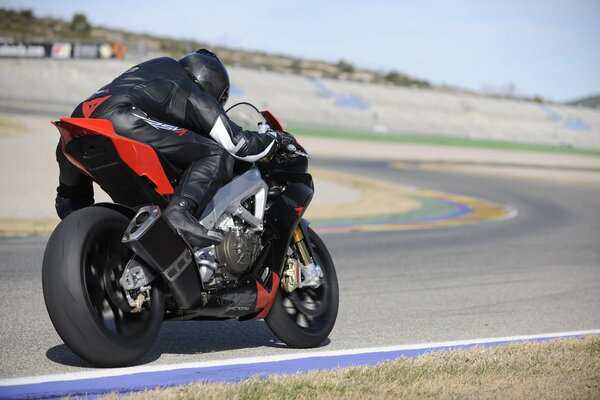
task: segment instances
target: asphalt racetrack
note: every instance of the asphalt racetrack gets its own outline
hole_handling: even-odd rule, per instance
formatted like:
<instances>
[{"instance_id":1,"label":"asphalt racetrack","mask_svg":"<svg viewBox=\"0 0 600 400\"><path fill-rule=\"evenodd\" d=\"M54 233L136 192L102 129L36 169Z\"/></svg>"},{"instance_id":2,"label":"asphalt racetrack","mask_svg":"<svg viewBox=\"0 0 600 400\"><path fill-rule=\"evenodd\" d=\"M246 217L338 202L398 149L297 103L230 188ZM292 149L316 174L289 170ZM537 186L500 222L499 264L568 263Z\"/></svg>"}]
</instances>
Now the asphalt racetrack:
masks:
<instances>
[{"instance_id":1,"label":"asphalt racetrack","mask_svg":"<svg viewBox=\"0 0 600 400\"><path fill-rule=\"evenodd\" d=\"M319 350L335 350L416 343L595 329L600 327L600 188L427 171L414 164L399 170L382 162L315 160L312 165L418 187L483 198L518 209L516 218L458 227L409 231L322 233L336 264L340 286L340 308L337 324L328 341ZM66 348L54 330L45 309L41 287L41 263L47 237L1 237L0 242L0 345L4 354L0 359L0 379L94 370ZM296 351L280 344L262 321L239 322L233 320L221 322L188 321L165 323L155 344L139 365L170 364L278 354L292 354Z\"/></svg>"}]
</instances>

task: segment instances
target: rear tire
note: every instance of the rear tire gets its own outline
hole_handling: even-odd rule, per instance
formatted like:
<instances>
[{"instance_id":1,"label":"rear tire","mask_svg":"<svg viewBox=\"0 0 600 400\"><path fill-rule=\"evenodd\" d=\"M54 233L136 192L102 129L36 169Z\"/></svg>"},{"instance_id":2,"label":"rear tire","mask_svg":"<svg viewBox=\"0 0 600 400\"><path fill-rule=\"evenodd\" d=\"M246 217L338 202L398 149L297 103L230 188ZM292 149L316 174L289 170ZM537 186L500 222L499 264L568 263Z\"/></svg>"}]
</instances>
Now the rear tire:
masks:
<instances>
[{"instance_id":1,"label":"rear tire","mask_svg":"<svg viewBox=\"0 0 600 400\"><path fill-rule=\"evenodd\" d=\"M322 284L318 289L304 288L298 288L289 294L280 287L270 312L265 321L270 329L279 339L290 347L299 348L309 348L316 347L325 341L333 328L337 317L339 298L337 277L334 265L330 255L325 245L319 237L312 229L308 228L313 254L323 273ZM302 300L308 300L311 307L305 307Z\"/></svg>"},{"instance_id":2,"label":"rear tire","mask_svg":"<svg viewBox=\"0 0 600 400\"><path fill-rule=\"evenodd\" d=\"M155 340L162 322L164 310L164 294L156 288L151 289L151 298L140 313L133 314L128 312L128 305L118 281L126 264L133 254L129 248L120 242L129 222L128 218L116 211L101 207L91 207L76 211L61 222L50 237L44 254L42 274L43 291L47 310L57 332L68 347L81 358L97 367L118 367L131 364L142 356Z\"/></svg>"}]
</instances>

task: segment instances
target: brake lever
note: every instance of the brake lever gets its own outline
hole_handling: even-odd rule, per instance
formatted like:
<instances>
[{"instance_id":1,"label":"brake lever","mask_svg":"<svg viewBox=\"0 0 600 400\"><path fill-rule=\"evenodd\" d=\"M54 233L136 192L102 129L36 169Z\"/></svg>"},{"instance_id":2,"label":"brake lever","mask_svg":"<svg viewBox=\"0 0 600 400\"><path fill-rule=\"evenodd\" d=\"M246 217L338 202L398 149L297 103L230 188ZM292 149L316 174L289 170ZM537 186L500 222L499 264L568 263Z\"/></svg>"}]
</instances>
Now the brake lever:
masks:
<instances>
[{"instance_id":1,"label":"brake lever","mask_svg":"<svg viewBox=\"0 0 600 400\"><path fill-rule=\"evenodd\" d=\"M305 157L308 159L311 159L311 156L307 153L297 150L297 147L293 144L290 143L285 147L286 151L287 151L294 154Z\"/></svg>"},{"instance_id":2,"label":"brake lever","mask_svg":"<svg viewBox=\"0 0 600 400\"><path fill-rule=\"evenodd\" d=\"M313 157L307 153L301 151L297 151L295 152L294 153L294 154L305 157L308 159L310 159Z\"/></svg>"}]
</instances>

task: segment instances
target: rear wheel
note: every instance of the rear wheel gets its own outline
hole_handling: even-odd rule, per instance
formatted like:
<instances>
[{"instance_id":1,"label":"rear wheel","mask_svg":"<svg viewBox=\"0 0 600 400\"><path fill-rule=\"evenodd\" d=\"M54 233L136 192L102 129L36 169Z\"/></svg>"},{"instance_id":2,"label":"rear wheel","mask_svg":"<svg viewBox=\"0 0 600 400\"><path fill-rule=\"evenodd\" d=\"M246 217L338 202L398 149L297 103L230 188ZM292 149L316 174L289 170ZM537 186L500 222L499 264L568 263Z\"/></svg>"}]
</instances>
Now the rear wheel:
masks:
<instances>
[{"instance_id":1,"label":"rear wheel","mask_svg":"<svg viewBox=\"0 0 600 400\"><path fill-rule=\"evenodd\" d=\"M113 210L100 207L92 207L77 211L61 222L49 239L44 256L42 275L44 296L47 309L56 330L67 346L80 357L96 366L105 367L116 367L130 364L143 355L155 340L162 322L164 309L164 294L155 287L150 291L150 301L145 303L141 312L133 314L119 283L125 266L134 253L120 241L129 221L125 216Z\"/></svg>"},{"instance_id":2,"label":"rear wheel","mask_svg":"<svg viewBox=\"0 0 600 400\"><path fill-rule=\"evenodd\" d=\"M322 284L317 288L298 288L289 293L279 288L278 293L269 314L265 320L272 332L283 342L291 347L302 348L309 348L318 346L326 339L333 328L337 317L339 297L337 277L334 265L330 255L325 245L315 232L309 228L310 239L315 260L320 266L323 273Z\"/></svg>"}]
</instances>

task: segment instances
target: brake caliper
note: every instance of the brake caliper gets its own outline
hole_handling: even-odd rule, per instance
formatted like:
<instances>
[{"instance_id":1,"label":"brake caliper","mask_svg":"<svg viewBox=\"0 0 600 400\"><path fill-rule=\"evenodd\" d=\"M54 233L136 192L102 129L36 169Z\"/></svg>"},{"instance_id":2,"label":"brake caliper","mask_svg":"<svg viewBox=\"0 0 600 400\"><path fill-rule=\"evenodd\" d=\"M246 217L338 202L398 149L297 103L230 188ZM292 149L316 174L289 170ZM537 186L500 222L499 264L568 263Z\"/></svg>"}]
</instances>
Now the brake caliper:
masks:
<instances>
[{"instance_id":1,"label":"brake caliper","mask_svg":"<svg viewBox=\"0 0 600 400\"><path fill-rule=\"evenodd\" d=\"M151 288L149 284L156 276L133 257L126 266L122 276L119 281L128 302L131 308L130 313L138 313L142 311L142 307L144 303L150 300L150 290Z\"/></svg>"},{"instance_id":2,"label":"brake caliper","mask_svg":"<svg viewBox=\"0 0 600 400\"><path fill-rule=\"evenodd\" d=\"M299 286L301 277L300 274L301 270L299 261L292 257L288 257L286 265L284 269L283 274L281 280L281 285L284 290L289 293L295 290Z\"/></svg>"}]
</instances>

